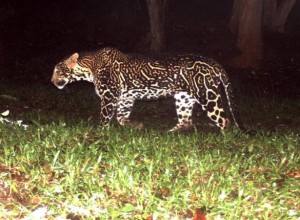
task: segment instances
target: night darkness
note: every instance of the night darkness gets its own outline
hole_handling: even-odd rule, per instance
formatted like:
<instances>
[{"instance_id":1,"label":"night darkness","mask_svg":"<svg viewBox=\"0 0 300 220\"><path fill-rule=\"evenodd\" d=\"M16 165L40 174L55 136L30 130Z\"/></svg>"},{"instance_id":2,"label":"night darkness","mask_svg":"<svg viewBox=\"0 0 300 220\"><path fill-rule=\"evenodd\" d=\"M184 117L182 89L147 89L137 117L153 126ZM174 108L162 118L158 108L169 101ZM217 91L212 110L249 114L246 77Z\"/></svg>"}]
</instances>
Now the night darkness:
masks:
<instances>
[{"instance_id":1,"label":"night darkness","mask_svg":"<svg viewBox=\"0 0 300 220\"><path fill-rule=\"evenodd\" d=\"M67 55L74 52L97 50L104 46L113 46L123 51L130 52L146 52L148 46L145 39L149 30L149 22L146 1L138 0L125 0L101 1L97 0L81 1L74 0L70 1L50 1L44 2L33 0L27 1L6 1L1 7L1 44L1 66L3 70L1 76L2 80L6 74L18 77L27 72L43 76L40 80L44 81L47 75L51 75L51 68L58 60ZM204 0L190 0L188 1L169 1L167 14L166 37L166 44L165 51L178 53L193 52L212 57L222 62L235 53L235 40L227 28L227 24L229 20L233 2L216 0L212 1ZM288 19L286 26L286 36L267 36L273 40L268 40L271 44L265 45L267 52L279 57L284 53L290 52L289 56L294 59L298 58L299 44L297 37L299 33L299 16L297 16L300 6L296 3Z\"/></svg>"},{"instance_id":2,"label":"night darkness","mask_svg":"<svg viewBox=\"0 0 300 220\"><path fill-rule=\"evenodd\" d=\"M142 0L101 0L78 1L74 0L41 2L36 0L26 1L6 1L1 5L0 36L0 56L1 80L6 83L11 81L22 84L48 84L55 64L63 58L74 52L86 52L100 49L105 46L113 46L125 52L146 53L149 47L149 43L146 39L149 32L149 20L146 2ZM228 28L228 24L231 14L233 1L207 0L191 0L187 1L168 1L167 20L165 30L166 35L164 52L171 53L184 53L191 52L214 58L230 70L230 74L236 75L241 81L248 82L247 74L238 73L252 73L250 71L233 68L228 61L238 53L236 47L236 37L232 35ZM292 81L296 84L283 89L288 93L298 96L299 60L299 54L300 48L299 44L300 24L299 13L300 5L299 0L294 6L286 22L284 34L265 33L264 40L264 55L262 66L258 71L258 79L262 85L268 87L270 81L279 84L283 87L287 87L287 83L290 78L298 78ZM263 72L272 72L272 76L266 76ZM281 74L288 67L288 73Z\"/></svg>"}]
</instances>

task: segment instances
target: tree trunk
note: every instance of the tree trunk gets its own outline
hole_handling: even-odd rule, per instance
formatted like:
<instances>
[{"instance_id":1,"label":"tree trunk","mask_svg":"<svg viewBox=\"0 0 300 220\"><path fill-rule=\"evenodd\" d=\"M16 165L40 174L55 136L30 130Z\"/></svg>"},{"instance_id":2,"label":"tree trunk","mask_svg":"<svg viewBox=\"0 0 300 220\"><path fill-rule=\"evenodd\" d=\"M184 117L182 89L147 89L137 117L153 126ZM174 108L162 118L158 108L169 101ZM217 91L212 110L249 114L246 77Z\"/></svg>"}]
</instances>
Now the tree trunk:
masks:
<instances>
[{"instance_id":1,"label":"tree trunk","mask_svg":"<svg viewBox=\"0 0 300 220\"><path fill-rule=\"evenodd\" d=\"M289 14L296 1L297 0L283 0L274 14L274 15L270 24L270 30L277 32L283 33L284 31L284 26L285 24Z\"/></svg>"},{"instance_id":2,"label":"tree trunk","mask_svg":"<svg viewBox=\"0 0 300 220\"><path fill-rule=\"evenodd\" d=\"M262 37L262 19L263 1L259 0L241 0L240 5L239 19L237 47L241 52L241 54L233 59L233 64L240 67L258 67L261 59L263 50Z\"/></svg>"},{"instance_id":3,"label":"tree trunk","mask_svg":"<svg viewBox=\"0 0 300 220\"><path fill-rule=\"evenodd\" d=\"M150 50L153 51L158 51L162 50L164 46L165 28L166 12L167 4L167 0L146 0L148 8L149 17L150 25L150 35L151 43Z\"/></svg>"},{"instance_id":4,"label":"tree trunk","mask_svg":"<svg viewBox=\"0 0 300 220\"><path fill-rule=\"evenodd\" d=\"M242 3L241 1L243 0L235 0L233 6L232 15L230 19L230 21L228 26L231 31L233 34L237 34L238 32L240 17L240 15Z\"/></svg>"},{"instance_id":5,"label":"tree trunk","mask_svg":"<svg viewBox=\"0 0 300 220\"><path fill-rule=\"evenodd\" d=\"M269 29L271 25L273 19L276 12L277 6L277 0L264 0L263 17L263 24L264 28Z\"/></svg>"}]
</instances>

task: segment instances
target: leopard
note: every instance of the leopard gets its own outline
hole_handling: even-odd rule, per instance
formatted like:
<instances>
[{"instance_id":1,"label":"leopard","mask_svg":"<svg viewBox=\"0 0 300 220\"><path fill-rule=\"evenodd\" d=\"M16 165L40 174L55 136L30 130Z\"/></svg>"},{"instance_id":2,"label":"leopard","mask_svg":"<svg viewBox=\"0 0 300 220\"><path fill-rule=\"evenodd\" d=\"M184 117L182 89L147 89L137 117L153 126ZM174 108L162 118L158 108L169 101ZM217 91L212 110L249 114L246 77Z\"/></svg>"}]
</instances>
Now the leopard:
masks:
<instances>
[{"instance_id":1,"label":"leopard","mask_svg":"<svg viewBox=\"0 0 300 220\"><path fill-rule=\"evenodd\" d=\"M61 61L55 65L51 81L58 89L62 89L68 84L77 81L87 81L94 84L96 93L100 99L100 127L108 127L116 111L116 119L121 126L136 123L130 117L134 104L138 100L156 100L164 98L173 97L175 102L177 117L177 123L169 132L186 130L193 126L192 117L194 105L198 103L214 125L223 130L229 127L230 121L225 112L224 104L224 100L227 100L227 105L234 122L238 129L245 131L245 127L241 122L239 118L236 101L233 92L233 87L227 73L223 67L213 59L198 54L154 55L125 53L113 47L105 47L96 51L85 53L74 53Z\"/></svg>"}]
</instances>

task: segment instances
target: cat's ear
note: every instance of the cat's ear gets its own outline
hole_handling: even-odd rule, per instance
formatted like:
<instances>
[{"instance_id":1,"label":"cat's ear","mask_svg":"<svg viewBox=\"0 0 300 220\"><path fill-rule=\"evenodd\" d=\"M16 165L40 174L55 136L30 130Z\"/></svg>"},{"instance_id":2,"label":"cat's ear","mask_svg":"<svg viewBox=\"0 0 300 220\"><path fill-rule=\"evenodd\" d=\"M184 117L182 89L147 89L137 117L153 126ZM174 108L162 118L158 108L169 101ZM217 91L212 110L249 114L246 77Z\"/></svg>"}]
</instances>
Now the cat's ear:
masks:
<instances>
[{"instance_id":1,"label":"cat's ear","mask_svg":"<svg viewBox=\"0 0 300 220\"><path fill-rule=\"evenodd\" d=\"M66 62L69 67L73 67L77 62L79 57L79 54L77 53L75 53L69 57L66 61Z\"/></svg>"},{"instance_id":2,"label":"cat's ear","mask_svg":"<svg viewBox=\"0 0 300 220\"><path fill-rule=\"evenodd\" d=\"M79 59L79 54L77 53L75 53L71 56L70 56L69 60L73 63L77 63L78 57Z\"/></svg>"}]
</instances>

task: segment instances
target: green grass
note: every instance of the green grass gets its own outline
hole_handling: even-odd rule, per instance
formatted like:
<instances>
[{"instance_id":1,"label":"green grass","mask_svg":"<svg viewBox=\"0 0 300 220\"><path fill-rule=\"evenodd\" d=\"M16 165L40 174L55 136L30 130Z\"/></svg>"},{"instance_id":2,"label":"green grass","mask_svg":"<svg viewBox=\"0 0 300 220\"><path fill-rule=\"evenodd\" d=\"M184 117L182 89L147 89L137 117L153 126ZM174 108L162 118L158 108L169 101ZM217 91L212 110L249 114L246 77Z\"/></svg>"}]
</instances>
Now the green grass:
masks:
<instances>
[{"instance_id":1,"label":"green grass","mask_svg":"<svg viewBox=\"0 0 300 220\"><path fill-rule=\"evenodd\" d=\"M121 127L115 123L108 129L97 128L97 99L90 88L78 89L71 88L65 92L50 87L26 88L22 91L0 85L6 89L0 99L4 104L3 110L9 109L11 119L25 119L31 122L27 130L15 125L0 123L0 192L0 218L9 219L32 216L41 213L50 219L58 218L81 219L146 219L151 216L155 219L185 219L192 218L197 209L201 209L208 219L300 219L300 141L298 124L279 126L282 122L268 126L274 117L289 119L297 110L288 104L290 100L272 100L268 102L262 98L246 103L242 110L247 126L255 129L259 127L258 134L253 137L241 133L233 128L222 133L205 125L185 134L170 133L166 132L176 121L165 121L162 126L158 124L165 120L147 115L147 103L137 106L136 114L141 121L145 122L146 128L140 131L127 127ZM165 114L168 108L157 111L150 102L149 107L150 114ZM268 132L269 127L280 127L274 132ZM268 112L269 117L264 117L259 113L263 111ZM295 120L299 123L299 116L295 116ZM287 107L289 112L284 114ZM263 129L261 124L266 125Z\"/></svg>"}]
</instances>

